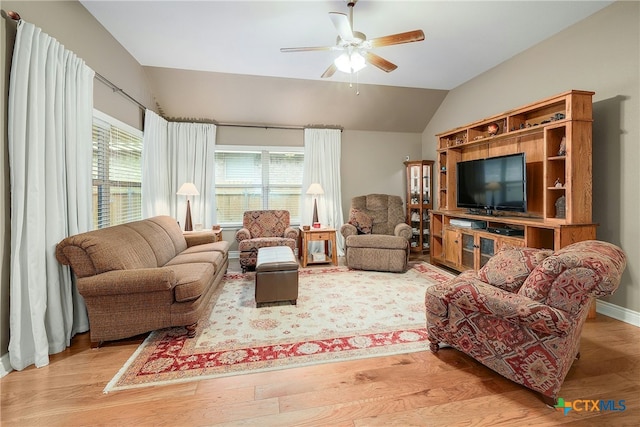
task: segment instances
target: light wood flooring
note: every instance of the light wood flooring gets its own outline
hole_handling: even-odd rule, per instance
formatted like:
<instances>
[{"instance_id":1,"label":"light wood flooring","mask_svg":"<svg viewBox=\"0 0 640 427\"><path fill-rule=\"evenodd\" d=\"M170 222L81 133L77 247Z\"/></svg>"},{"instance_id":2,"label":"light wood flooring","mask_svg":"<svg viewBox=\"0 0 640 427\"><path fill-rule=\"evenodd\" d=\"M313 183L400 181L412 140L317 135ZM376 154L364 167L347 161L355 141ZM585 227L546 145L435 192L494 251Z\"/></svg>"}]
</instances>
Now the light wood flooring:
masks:
<instances>
[{"instance_id":1,"label":"light wood flooring","mask_svg":"<svg viewBox=\"0 0 640 427\"><path fill-rule=\"evenodd\" d=\"M568 415L545 405L536 394L502 377L454 349L442 349L436 357L428 351L186 383L121 391L103 394L102 390L145 338L141 337L106 344L98 349L91 349L88 334L76 336L69 349L51 357L49 365L38 369L31 367L19 372L12 372L0 380L1 426L73 426L77 425L160 426L248 425L253 426L341 426L406 425L433 426L517 425L638 426L640 421L640 328L598 314L596 319L587 321L583 330L580 360L576 361L568 375L560 394L566 401L591 400L624 401L625 411L570 411Z\"/></svg>"}]
</instances>

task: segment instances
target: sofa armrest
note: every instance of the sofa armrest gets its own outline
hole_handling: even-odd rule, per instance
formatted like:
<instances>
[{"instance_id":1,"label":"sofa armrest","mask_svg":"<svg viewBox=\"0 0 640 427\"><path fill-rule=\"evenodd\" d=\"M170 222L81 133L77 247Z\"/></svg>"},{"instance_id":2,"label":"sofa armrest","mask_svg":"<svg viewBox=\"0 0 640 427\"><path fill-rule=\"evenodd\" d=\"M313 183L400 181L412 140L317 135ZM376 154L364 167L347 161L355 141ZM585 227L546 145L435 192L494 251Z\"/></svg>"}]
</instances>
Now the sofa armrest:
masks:
<instances>
[{"instance_id":1,"label":"sofa armrest","mask_svg":"<svg viewBox=\"0 0 640 427\"><path fill-rule=\"evenodd\" d=\"M184 235L187 245L187 247L190 247L204 244L213 243L216 241L216 237L212 232L208 231L203 231L201 232L196 232L185 234Z\"/></svg>"},{"instance_id":2,"label":"sofa armrest","mask_svg":"<svg viewBox=\"0 0 640 427\"><path fill-rule=\"evenodd\" d=\"M412 236L412 227L405 223L400 223L398 224L397 224L394 230L394 235L397 236L407 238L405 239L410 240Z\"/></svg>"},{"instance_id":3,"label":"sofa armrest","mask_svg":"<svg viewBox=\"0 0 640 427\"><path fill-rule=\"evenodd\" d=\"M144 269L116 270L103 273L78 279L77 283L78 291L83 297L141 293L151 292L168 291L172 289L176 284L176 279L175 272L168 268L142 268Z\"/></svg>"},{"instance_id":4,"label":"sofa armrest","mask_svg":"<svg viewBox=\"0 0 640 427\"><path fill-rule=\"evenodd\" d=\"M297 239L299 235L299 229L297 228L291 227L287 227L284 232L284 237L292 239L297 240Z\"/></svg>"},{"instance_id":5,"label":"sofa armrest","mask_svg":"<svg viewBox=\"0 0 640 427\"><path fill-rule=\"evenodd\" d=\"M346 223L341 226L340 232L345 239L349 236L358 234L357 228L353 225L349 223Z\"/></svg>"},{"instance_id":6,"label":"sofa armrest","mask_svg":"<svg viewBox=\"0 0 640 427\"><path fill-rule=\"evenodd\" d=\"M504 320L546 334L565 336L572 328L575 322L575 318L562 310L537 302L527 297L509 292L485 283L470 276L453 282L450 286L445 286L441 297L448 304L454 305L467 312L478 312Z\"/></svg>"},{"instance_id":7,"label":"sofa armrest","mask_svg":"<svg viewBox=\"0 0 640 427\"><path fill-rule=\"evenodd\" d=\"M235 236L235 240L238 242L242 242L240 241L251 239L251 235L248 229L246 228L241 228L237 230Z\"/></svg>"}]
</instances>

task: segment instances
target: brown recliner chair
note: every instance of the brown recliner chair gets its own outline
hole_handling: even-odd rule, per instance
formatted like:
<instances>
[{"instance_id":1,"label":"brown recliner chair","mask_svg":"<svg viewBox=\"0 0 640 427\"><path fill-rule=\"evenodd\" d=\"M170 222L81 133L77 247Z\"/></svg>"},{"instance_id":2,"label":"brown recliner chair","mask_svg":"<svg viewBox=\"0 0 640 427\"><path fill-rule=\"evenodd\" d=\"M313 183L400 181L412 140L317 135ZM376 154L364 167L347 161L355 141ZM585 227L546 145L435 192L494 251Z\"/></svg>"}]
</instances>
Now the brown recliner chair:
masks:
<instances>
[{"instance_id":1,"label":"brown recliner chair","mask_svg":"<svg viewBox=\"0 0 640 427\"><path fill-rule=\"evenodd\" d=\"M405 208L401 197L393 195L377 194L369 194L369 195L354 197L351 202L349 221L341 227L341 232L345 239L345 262L348 267L354 269L396 272L403 272L407 269L409 254L409 243L412 233L411 227L405 223Z\"/></svg>"}]
</instances>

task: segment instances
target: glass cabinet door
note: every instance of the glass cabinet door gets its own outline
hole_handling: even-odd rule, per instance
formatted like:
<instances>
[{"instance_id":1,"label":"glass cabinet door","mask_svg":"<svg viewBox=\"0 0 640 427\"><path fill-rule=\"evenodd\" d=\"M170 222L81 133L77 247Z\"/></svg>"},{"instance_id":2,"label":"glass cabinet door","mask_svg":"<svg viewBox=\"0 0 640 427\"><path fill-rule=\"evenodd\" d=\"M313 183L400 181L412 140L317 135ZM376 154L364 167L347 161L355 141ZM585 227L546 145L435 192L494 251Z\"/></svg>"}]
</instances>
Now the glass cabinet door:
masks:
<instances>
[{"instance_id":1,"label":"glass cabinet door","mask_svg":"<svg viewBox=\"0 0 640 427\"><path fill-rule=\"evenodd\" d=\"M480 250L480 264L478 268L480 268L486 264L489 259L495 254L495 240L491 238L485 237L480 236L480 244L479 242Z\"/></svg>"},{"instance_id":2,"label":"glass cabinet door","mask_svg":"<svg viewBox=\"0 0 640 427\"><path fill-rule=\"evenodd\" d=\"M422 174L423 184L422 193L423 191L422 198L422 204L428 204L432 203L432 185L431 181L432 171L432 165L428 164L422 164Z\"/></svg>"},{"instance_id":3,"label":"glass cabinet door","mask_svg":"<svg viewBox=\"0 0 640 427\"><path fill-rule=\"evenodd\" d=\"M410 191L410 199L409 204L418 204L420 196L420 165L410 165L409 175L410 179L409 185Z\"/></svg>"},{"instance_id":4,"label":"glass cabinet door","mask_svg":"<svg viewBox=\"0 0 640 427\"><path fill-rule=\"evenodd\" d=\"M462 239L462 251L461 264L465 267L470 269L474 269L474 257L475 253L474 234L467 234L463 232L461 237Z\"/></svg>"}]
</instances>

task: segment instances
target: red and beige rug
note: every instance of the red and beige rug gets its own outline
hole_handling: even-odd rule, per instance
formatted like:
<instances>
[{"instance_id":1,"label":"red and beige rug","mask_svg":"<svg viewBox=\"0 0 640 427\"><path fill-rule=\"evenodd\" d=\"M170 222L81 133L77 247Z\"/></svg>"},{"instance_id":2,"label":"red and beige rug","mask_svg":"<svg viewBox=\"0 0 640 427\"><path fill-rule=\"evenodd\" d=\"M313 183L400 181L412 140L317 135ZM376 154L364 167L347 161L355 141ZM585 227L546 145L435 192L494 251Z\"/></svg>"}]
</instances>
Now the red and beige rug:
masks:
<instances>
[{"instance_id":1,"label":"red and beige rug","mask_svg":"<svg viewBox=\"0 0 640 427\"><path fill-rule=\"evenodd\" d=\"M168 328L151 333L114 378L106 385L105 392L141 387L304 366L309 365L412 352L428 349L424 303L425 289L433 284L451 279L452 274L426 263L411 263L411 268L404 274L350 270L345 267L309 268L300 270L298 306L286 304L256 308L254 297L254 273L240 274L228 273L212 301L208 318L200 321L196 337L187 340L184 328Z\"/></svg>"}]
</instances>

